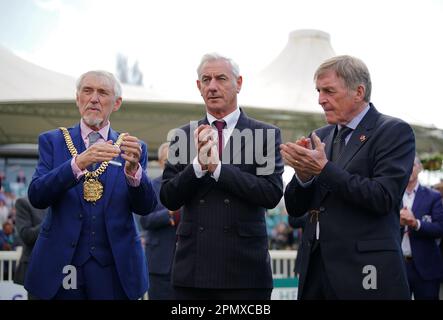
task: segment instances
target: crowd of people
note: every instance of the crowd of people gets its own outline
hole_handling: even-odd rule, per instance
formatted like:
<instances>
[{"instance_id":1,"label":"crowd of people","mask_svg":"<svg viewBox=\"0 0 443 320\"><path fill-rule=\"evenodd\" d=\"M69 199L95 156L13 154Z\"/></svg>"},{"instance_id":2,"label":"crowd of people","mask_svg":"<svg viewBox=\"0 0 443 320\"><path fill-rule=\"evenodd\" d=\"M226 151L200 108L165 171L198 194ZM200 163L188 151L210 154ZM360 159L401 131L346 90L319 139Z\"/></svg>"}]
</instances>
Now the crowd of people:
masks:
<instances>
[{"instance_id":1,"label":"crowd of people","mask_svg":"<svg viewBox=\"0 0 443 320\"><path fill-rule=\"evenodd\" d=\"M28 199L17 201L17 230L25 247L20 279L32 299L139 299L147 290L151 299L269 300L274 286L268 249L298 249L296 271L299 279L298 298L304 300L365 299L438 299L440 281L443 277L443 258L437 243L443 235L443 208L440 194L419 184L420 161L415 153L415 138L412 128L404 121L380 113L371 102L371 79L367 67L360 59L349 56L337 56L323 62L313 75L319 103L323 109L327 124L293 141L283 141L279 127L250 118L236 100L244 82L238 65L230 58L214 53L204 55L197 69L197 87L205 103L205 117L176 129L167 144L161 146L158 155L163 171L161 178L150 179L147 174L147 145L129 132L119 133L111 127L110 116L122 106L121 86L113 74L103 71L89 71L80 76L77 83L76 100L80 121L69 128L58 128L39 135L39 161L28 190ZM7 213L2 246L12 250L14 241ZM293 168L295 173L285 189L282 178L284 164ZM31 214L18 216L18 207ZM145 234L144 249L140 237L140 230Z\"/></svg>"}]
</instances>

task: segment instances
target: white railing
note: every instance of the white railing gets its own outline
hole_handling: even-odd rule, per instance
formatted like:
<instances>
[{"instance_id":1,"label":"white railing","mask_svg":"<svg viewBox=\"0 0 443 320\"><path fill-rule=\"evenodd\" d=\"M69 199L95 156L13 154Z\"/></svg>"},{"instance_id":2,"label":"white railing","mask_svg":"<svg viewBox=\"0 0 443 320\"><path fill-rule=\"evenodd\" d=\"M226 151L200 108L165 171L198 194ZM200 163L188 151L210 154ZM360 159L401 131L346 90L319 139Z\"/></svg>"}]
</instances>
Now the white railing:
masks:
<instances>
[{"instance_id":1,"label":"white railing","mask_svg":"<svg viewBox=\"0 0 443 320\"><path fill-rule=\"evenodd\" d=\"M0 282L4 281L8 281L12 282L13 280L13 273L14 269L18 264L19 259L20 259L22 251L22 246L18 246L15 251L0 251Z\"/></svg>"},{"instance_id":2,"label":"white railing","mask_svg":"<svg viewBox=\"0 0 443 320\"><path fill-rule=\"evenodd\" d=\"M273 278L295 278L294 266L295 268L295 261L297 254L297 250L271 250L269 251L271 258L271 263Z\"/></svg>"}]
</instances>

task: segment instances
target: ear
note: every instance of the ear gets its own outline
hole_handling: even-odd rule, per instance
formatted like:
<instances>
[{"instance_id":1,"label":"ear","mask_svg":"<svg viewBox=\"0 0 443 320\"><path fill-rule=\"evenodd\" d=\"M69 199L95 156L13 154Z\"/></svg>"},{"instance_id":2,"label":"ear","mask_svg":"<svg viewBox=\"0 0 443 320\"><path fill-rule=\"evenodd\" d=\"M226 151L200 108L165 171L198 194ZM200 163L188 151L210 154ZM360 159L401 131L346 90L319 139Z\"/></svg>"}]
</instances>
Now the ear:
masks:
<instances>
[{"instance_id":1,"label":"ear","mask_svg":"<svg viewBox=\"0 0 443 320\"><path fill-rule=\"evenodd\" d=\"M239 76L236 81L237 91L237 93L240 93L242 85L242 76Z\"/></svg>"},{"instance_id":2,"label":"ear","mask_svg":"<svg viewBox=\"0 0 443 320\"><path fill-rule=\"evenodd\" d=\"M115 102L114 104L113 111L115 111L119 110L120 106L121 108L122 102L122 97L118 97Z\"/></svg>"},{"instance_id":3,"label":"ear","mask_svg":"<svg viewBox=\"0 0 443 320\"><path fill-rule=\"evenodd\" d=\"M356 93L355 98L356 102L359 102L364 101L365 93L365 87L363 85L359 85L355 91Z\"/></svg>"}]
</instances>

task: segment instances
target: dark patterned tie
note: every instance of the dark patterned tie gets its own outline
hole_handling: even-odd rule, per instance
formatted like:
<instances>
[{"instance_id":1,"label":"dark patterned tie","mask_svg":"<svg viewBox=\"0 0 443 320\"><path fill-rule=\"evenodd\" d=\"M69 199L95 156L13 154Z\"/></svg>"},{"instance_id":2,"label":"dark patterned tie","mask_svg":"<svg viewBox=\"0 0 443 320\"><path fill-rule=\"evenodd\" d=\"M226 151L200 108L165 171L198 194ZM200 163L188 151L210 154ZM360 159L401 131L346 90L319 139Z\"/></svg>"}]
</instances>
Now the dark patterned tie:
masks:
<instances>
[{"instance_id":1,"label":"dark patterned tie","mask_svg":"<svg viewBox=\"0 0 443 320\"><path fill-rule=\"evenodd\" d=\"M214 126L217 128L218 136L218 146L219 158L221 161L222 156L223 146L223 130L226 124L227 123L223 120L217 120L213 122Z\"/></svg>"},{"instance_id":2,"label":"dark patterned tie","mask_svg":"<svg viewBox=\"0 0 443 320\"><path fill-rule=\"evenodd\" d=\"M332 151L332 161L335 162L339 159L342 152L345 147L345 140L347 136L351 133L353 129L350 128L345 126L342 126L342 127L338 132L333 142Z\"/></svg>"},{"instance_id":3,"label":"dark patterned tie","mask_svg":"<svg viewBox=\"0 0 443 320\"><path fill-rule=\"evenodd\" d=\"M88 148L92 146L93 144L97 142L97 141L101 136L98 132L92 131L88 136L89 144ZM94 163L92 166L92 167L94 171L97 167L97 163Z\"/></svg>"}]
</instances>

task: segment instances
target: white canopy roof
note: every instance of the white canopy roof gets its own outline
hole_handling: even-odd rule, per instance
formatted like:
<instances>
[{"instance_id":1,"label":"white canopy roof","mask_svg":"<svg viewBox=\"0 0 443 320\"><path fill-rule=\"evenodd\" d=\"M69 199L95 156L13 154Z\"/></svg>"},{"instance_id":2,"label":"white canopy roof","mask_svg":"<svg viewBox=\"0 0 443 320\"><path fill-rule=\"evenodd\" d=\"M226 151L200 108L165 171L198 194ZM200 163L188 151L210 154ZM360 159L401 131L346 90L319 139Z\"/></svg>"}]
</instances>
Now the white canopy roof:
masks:
<instances>
[{"instance_id":1,"label":"white canopy roof","mask_svg":"<svg viewBox=\"0 0 443 320\"><path fill-rule=\"evenodd\" d=\"M287 45L277 57L274 61L269 64L263 71L259 73L257 79L251 79L251 84L247 86L248 89L242 92L242 100L248 105L272 107L278 109L286 109L296 111L301 111L320 112L321 110L317 102L317 96L313 79L315 71L320 64L325 60L335 55L330 43L330 36L326 32L315 30L298 30L290 33Z\"/></svg>"}]
</instances>

